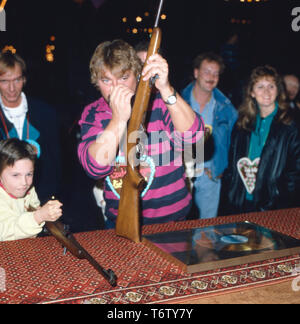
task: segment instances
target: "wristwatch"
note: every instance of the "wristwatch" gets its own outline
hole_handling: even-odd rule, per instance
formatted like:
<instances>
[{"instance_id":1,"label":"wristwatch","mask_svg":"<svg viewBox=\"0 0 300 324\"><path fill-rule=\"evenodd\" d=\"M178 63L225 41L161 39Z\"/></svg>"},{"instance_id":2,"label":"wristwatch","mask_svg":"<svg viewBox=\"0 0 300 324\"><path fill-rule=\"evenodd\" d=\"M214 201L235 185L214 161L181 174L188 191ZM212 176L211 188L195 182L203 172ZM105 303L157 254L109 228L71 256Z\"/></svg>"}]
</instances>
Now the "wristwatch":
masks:
<instances>
[{"instance_id":1,"label":"wristwatch","mask_svg":"<svg viewBox=\"0 0 300 324\"><path fill-rule=\"evenodd\" d=\"M172 105L176 103L177 102L177 98L176 93L177 93L175 89L174 88L174 93L168 97L166 101L164 101L165 104Z\"/></svg>"}]
</instances>

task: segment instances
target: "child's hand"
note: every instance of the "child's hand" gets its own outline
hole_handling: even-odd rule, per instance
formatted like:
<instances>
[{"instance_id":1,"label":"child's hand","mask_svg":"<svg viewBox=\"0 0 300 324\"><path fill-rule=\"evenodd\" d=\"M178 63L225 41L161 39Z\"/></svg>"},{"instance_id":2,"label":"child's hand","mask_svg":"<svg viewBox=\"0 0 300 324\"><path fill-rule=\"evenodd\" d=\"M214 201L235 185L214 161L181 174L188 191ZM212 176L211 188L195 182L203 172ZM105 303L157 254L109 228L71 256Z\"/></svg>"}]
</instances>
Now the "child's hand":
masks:
<instances>
[{"instance_id":1,"label":"child's hand","mask_svg":"<svg viewBox=\"0 0 300 324\"><path fill-rule=\"evenodd\" d=\"M62 208L62 203L57 200L50 200L43 206L38 209L38 210L34 212L34 217L38 224L40 224L46 221L53 222L60 218L62 215L62 211L61 206Z\"/></svg>"}]
</instances>

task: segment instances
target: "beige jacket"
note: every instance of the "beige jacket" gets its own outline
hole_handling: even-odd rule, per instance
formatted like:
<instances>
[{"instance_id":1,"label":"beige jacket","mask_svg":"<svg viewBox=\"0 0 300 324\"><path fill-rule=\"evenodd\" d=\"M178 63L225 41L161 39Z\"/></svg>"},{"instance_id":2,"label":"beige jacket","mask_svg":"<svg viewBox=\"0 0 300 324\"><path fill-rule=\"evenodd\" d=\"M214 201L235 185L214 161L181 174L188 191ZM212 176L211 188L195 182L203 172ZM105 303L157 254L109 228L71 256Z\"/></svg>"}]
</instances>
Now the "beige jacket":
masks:
<instances>
[{"instance_id":1,"label":"beige jacket","mask_svg":"<svg viewBox=\"0 0 300 324\"><path fill-rule=\"evenodd\" d=\"M19 198L17 199L10 196L4 189L0 187L0 241L6 241L22 239L26 238L35 237L40 231L41 233L44 223L38 225L33 216L33 212L29 212L27 211L29 207L36 208L40 206L40 202L37 196L36 192L34 188L31 189L27 195L23 198Z\"/></svg>"}]
</instances>

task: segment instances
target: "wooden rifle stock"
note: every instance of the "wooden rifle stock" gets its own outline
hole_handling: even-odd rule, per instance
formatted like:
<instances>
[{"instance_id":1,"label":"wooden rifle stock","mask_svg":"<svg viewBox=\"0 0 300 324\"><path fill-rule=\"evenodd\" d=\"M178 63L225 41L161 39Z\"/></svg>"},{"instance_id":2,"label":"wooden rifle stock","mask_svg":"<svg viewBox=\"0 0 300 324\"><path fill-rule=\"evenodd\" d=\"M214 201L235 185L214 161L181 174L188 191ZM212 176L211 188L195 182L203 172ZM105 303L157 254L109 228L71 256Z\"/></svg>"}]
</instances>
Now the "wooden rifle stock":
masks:
<instances>
[{"instance_id":1,"label":"wooden rifle stock","mask_svg":"<svg viewBox=\"0 0 300 324\"><path fill-rule=\"evenodd\" d=\"M127 238L137 243L141 242L140 215L140 193L145 184L145 180L141 175L138 168L136 147L137 143L137 134L142 122L150 101L151 89L150 80L143 81L141 76L138 86L133 107L131 116L128 127L127 134L127 172L124 178L121 192L116 227L116 234ZM159 27L154 27L148 50L146 62L150 56L158 52L161 41L161 31Z\"/></svg>"},{"instance_id":2,"label":"wooden rifle stock","mask_svg":"<svg viewBox=\"0 0 300 324\"><path fill-rule=\"evenodd\" d=\"M111 286L115 287L117 283L117 278L114 272L110 269L106 270L100 266L92 256L78 243L71 232L67 229L65 227L60 221L56 221L54 222L46 222L45 225L46 228L57 240L59 242L76 257L80 259L86 259L105 279L109 282Z\"/></svg>"}]
</instances>

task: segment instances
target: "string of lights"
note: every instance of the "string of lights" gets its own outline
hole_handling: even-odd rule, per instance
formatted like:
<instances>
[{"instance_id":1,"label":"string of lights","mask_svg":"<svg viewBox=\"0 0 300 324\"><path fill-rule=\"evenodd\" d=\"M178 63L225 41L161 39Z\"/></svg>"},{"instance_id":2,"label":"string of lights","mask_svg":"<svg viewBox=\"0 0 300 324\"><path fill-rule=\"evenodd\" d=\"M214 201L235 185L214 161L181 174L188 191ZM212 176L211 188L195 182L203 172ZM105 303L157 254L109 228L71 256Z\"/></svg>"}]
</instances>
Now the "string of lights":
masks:
<instances>
[{"instance_id":1,"label":"string of lights","mask_svg":"<svg viewBox=\"0 0 300 324\"><path fill-rule=\"evenodd\" d=\"M55 53L55 45L54 43L56 38L52 35L49 40L50 40L49 45L48 43L45 47L45 58L47 62L52 63L54 62L55 58L54 51ZM2 49L2 51L3 53L9 51L14 54L18 51L17 50L13 45L5 45Z\"/></svg>"},{"instance_id":2,"label":"string of lights","mask_svg":"<svg viewBox=\"0 0 300 324\"><path fill-rule=\"evenodd\" d=\"M45 58L47 62L52 63L54 62L55 58L54 53L55 49L55 45L54 43L56 38L53 34L51 37L50 35L50 44L48 44L46 45L46 49Z\"/></svg>"},{"instance_id":3,"label":"string of lights","mask_svg":"<svg viewBox=\"0 0 300 324\"><path fill-rule=\"evenodd\" d=\"M152 31L151 24L152 23L153 23L151 15L147 10L143 15L139 15L132 19L129 19L131 18L125 16L120 19L124 23L126 30L127 33L137 34L142 33L146 33L151 34L153 30ZM161 16L161 20L164 21L167 19L167 15L163 13Z\"/></svg>"},{"instance_id":4,"label":"string of lights","mask_svg":"<svg viewBox=\"0 0 300 324\"><path fill-rule=\"evenodd\" d=\"M3 49L2 50L3 53L8 51L12 51L10 52L14 54L16 53L16 48L12 45L5 45Z\"/></svg>"}]
</instances>

